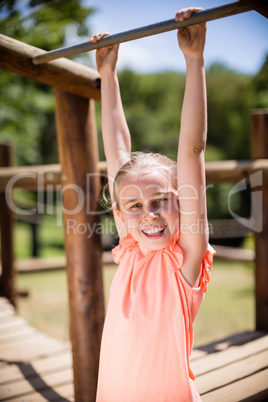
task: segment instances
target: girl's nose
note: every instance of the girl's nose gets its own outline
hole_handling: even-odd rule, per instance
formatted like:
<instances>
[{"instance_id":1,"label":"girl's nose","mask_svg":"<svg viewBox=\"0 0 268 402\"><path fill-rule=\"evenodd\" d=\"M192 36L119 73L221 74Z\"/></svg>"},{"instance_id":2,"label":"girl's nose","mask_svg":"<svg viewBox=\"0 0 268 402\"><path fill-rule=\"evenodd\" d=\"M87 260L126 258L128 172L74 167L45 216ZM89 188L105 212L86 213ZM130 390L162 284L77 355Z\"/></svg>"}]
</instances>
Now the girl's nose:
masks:
<instances>
[{"instance_id":1,"label":"girl's nose","mask_svg":"<svg viewBox=\"0 0 268 402\"><path fill-rule=\"evenodd\" d=\"M155 211L145 211L144 218L144 219L149 220L154 220L158 218L159 216L159 214Z\"/></svg>"}]
</instances>

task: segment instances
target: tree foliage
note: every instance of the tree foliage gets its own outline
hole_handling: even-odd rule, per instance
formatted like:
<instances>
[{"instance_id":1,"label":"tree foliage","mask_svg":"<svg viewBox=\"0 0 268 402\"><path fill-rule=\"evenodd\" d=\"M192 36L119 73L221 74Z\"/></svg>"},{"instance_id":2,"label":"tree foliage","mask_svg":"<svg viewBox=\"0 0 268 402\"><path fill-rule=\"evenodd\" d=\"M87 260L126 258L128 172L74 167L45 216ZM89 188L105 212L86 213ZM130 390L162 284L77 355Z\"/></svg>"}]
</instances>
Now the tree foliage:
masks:
<instances>
[{"instance_id":1,"label":"tree foliage","mask_svg":"<svg viewBox=\"0 0 268 402\"><path fill-rule=\"evenodd\" d=\"M81 0L31 0L23 3L19 0L10 0L0 2L0 11L4 18L0 22L1 32L6 35L16 39L21 40L34 46L47 50L51 50L55 48L63 46L66 38L66 28L72 26L76 28L77 36L88 35L87 18L95 11L91 8L86 8L81 5Z\"/></svg>"},{"instance_id":2,"label":"tree foliage","mask_svg":"<svg viewBox=\"0 0 268 402\"><path fill-rule=\"evenodd\" d=\"M12 141L15 145L18 164L31 164L54 163L57 159L56 137L54 113L54 103L53 88L32 80L4 71L0 70L1 89L0 106L0 137L1 141ZM87 18L93 13L94 9L82 7L82 0L32 0L23 3L19 0L10 0L0 2L0 27L1 33L34 46L48 50L64 46L68 40L68 32L72 31L72 34L76 37L89 34Z\"/></svg>"},{"instance_id":3,"label":"tree foliage","mask_svg":"<svg viewBox=\"0 0 268 402\"><path fill-rule=\"evenodd\" d=\"M208 133L207 160L242 159L250 159L250 115L251 109L268 107L268 93L267 89L268 75L268 56L259 73L254 77L236 72L227 68L222 64L216 63L207 68L208 116ZM185 78L184 74L172 72L165 72L157 74L138 75L132 71L124 70L119 75L122 99L132 138L133 150L146 150L164 153L176 159L177 146L179 131L181 106L182 106Z\"/></svg>"}]
</instances>

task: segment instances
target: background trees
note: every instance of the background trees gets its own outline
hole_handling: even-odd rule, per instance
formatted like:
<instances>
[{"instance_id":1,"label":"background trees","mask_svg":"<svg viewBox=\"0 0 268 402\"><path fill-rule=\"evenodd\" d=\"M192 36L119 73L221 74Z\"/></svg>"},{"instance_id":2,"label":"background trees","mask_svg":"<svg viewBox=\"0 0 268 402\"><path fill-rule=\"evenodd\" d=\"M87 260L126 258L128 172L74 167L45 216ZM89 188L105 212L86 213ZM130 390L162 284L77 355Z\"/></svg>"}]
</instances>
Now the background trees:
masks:
<instances>
[{"instance_id":1,"label":"background trees","mask_svg":"<svg viewBox=\"0 0 268 402\"><path fill-rule=\"evenodd\" d=\"M57 159L56 138L54 118L54 102L53 91L51 87L0 69L1 94L0 99L0 141L7 140L14 142L16 149L17 161L18 165L31 164L55 163ZM87 18L95 11L91 8L82 7L82 0L31 0L24 2L17 0L0 1L0 32L5 35L43 49L50 50L70 44L73 40L82 41L89 36ZM89 55L79 58L86 64L90 63Z\"/></svg>"}]
</instances>

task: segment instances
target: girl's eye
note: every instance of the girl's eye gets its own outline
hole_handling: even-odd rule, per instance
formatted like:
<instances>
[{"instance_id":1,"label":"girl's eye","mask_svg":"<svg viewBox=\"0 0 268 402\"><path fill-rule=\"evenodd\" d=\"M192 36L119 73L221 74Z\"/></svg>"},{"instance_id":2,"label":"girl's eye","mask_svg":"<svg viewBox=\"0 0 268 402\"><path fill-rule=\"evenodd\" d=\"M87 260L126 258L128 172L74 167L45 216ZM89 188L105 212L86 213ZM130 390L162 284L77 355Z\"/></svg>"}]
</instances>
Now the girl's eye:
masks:
<instances>
[{"instance_id":1,"label":"girl's eye","mask_svg":"<svg viewBox=\"0 0 268 402\"><path fill-rule=\"evenodd\" d=\"M141 208L143 206L139 203L133 205L132 204L131 209Z\"/></svg>"},{"instance_id":2,"label":"girl's eye","mask_svg":"<svg viewBox=\"0 0 268 402\"><path fill-rule=\"evenodd\" d=\"M168 200L166 199L168 198L163 197L163 198L158 199L153 202L156 204L161 203Z\"/></svg>"}]
</instances>

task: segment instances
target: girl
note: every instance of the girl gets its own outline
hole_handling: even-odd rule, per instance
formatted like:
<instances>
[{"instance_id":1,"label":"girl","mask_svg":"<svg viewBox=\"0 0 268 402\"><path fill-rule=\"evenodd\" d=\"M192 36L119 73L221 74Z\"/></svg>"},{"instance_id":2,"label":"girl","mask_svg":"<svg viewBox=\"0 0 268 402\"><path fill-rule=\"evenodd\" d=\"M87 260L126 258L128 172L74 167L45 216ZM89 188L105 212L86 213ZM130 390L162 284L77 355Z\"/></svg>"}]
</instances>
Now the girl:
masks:
<instances>
[{"instance_id":1,"label":"girl","mask_svg":"<svg viewBox=\"0 0 268 402\"><path fill-rule=\"evenodd\" d=\"M178 30L178 42L186 61L186 84L182 111L177 163L161 155L138 153L131 155L131 141L121 101L116 69L118 45L97 50L96 55L97 68L101 76L102 108L102 131L109 176L109 186L113 204L113 211L120 237L120 243L113 251L114 259L119 266L112 284L102 339L97 397L97 402L160 402L201 401L194 384L194 375L188 363L193 343L192 324L206 291L214 252L208 244L205 186L204 156L207 126L204 52L206 25L202 24ZM191 7L177 12L175 19L180 22L202 8ZM100 33L89 38L94 43L109 33Z\"/></svg>"}]
</instances>

